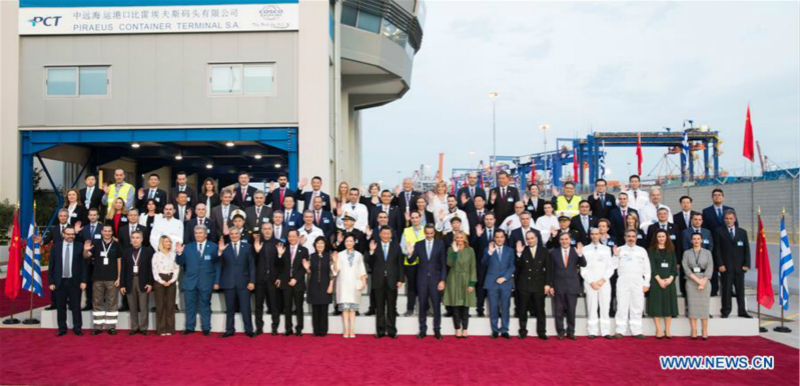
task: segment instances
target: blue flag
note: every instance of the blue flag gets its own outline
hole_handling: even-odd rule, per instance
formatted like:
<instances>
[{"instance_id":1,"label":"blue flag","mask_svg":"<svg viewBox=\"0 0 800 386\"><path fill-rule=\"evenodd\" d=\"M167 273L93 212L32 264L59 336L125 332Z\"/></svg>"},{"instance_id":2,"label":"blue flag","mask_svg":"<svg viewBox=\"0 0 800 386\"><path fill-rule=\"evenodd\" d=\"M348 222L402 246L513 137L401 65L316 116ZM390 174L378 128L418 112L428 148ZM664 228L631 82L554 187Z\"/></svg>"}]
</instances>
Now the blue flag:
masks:
<instances>
[{"instance_id":1,"label":"blue flag","mask_svg":"<svg viewBox=\"0 0 800 386\"><path fill-rule=\"evenodd\" d=\"M31 222L27 238L22 275L23 280L22 285L22 289L32 292L40 297L44 296L42 284L41 267L41 262L40 245L36 241L38 234L35 222L35 215L31 214Z\"/></svg>"},{"instance_id":2,"label":"blue flag","mask_svg":"<svg viewBox=\"0 0 800 386\"><path fill-rule=\"evenodd\" d=\"M785 216L782 215L780 231L781 242L780 247L780 274L779 278L780 292L779 297L781 306L784 310L788 310L789 304L789 293L788 280L794 271L794 267L792 257L791 248L785 226Z\"/></svg>"}]
</instances>

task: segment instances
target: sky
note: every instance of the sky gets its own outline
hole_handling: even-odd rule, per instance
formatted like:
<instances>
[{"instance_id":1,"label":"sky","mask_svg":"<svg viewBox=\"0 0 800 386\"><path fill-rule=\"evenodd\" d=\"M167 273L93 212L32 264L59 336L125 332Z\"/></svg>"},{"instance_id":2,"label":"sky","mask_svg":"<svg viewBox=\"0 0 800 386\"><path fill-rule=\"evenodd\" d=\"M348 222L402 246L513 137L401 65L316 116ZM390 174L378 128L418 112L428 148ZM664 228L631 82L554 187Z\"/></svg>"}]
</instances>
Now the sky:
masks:
<instances>
[{"instance_id":1,"label":"sky","mask_svg":"<svg viewBox=\"0 0 800 386\"><path fill-rule=\"evenodd\" d=\"M387 105L363 111L363 173L365 180L394 184L424 164L437 168L439 152L445 153L444 175L449 178L452 168L472 168L492 154L492 102L487 93L496 92L497 154L515 156L544 151L544 138L539 126L549 123L548 150L555 150L555 138L585 137L591 129L597 132L681 130L684 118L718 131L723 141L720 167L735 176L751 172L741 155L746 111L749 102L755 135L767 157L782 166L797 166L800 141L800 7L799 2L601 2L463 1L428 1L422 46L414 60L410 91L401 99ZM608 149L609 179L625 179L636 168L634 148ZM667 149L645 149L643 169L645 175L655 168Z\"/></svg>"}]
</instances>

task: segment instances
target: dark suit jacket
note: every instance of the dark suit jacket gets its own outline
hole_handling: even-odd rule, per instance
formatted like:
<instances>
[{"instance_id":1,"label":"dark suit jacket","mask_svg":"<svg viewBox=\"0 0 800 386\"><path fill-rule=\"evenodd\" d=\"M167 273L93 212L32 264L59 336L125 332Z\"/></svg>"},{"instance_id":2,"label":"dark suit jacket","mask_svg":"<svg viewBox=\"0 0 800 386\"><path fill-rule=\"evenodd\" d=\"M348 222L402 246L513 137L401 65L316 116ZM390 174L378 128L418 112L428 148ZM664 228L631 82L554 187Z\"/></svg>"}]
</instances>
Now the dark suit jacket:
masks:
<instances>
[{"instance_id":1,"label":"dark suit jacket","mask_svg":"<svg viewBox=\"0 0 800 386\"><path fill-rule=\"evenodd\" d=\"M485 224L481 216L480 220L477 212L478 211L473 209L472 211L467 211L466 213L470 228L470 239L474 235L476 235L476 226L479 224L485 228ZM484 217L488 210L484 209L483 212Z\"/></svg>"},{"instance_id":2,"label":"dark suit jacket","mask_svg":"<svg viewBox=\"0 0 800 386\"><path fill-rule=\"evenodd\" d=\"M303 192L298 190L295 194L295 202L304 201L304 206L302 210L313 209L313 201L312 197L313 191L309 191ZM322 209L325 210L330 211L332 207L331 206L330 197L327 193L320 191L320 197L322 198L323 204Z\"/></svg>"},{"instance_id":3,"label":"dark suit jacket","mask_svg":"<svg viewBox=\"0 0 800 386\"><path fill-rule=\"evenodd\" d=\"M571 219L570 225L570 229L577 231L578 241L584 245L588 245L591 241L589 233L584 229L581 218L580 214ZM597 217L590 215L589 218L589 227L597 227Z\"/></svg>"},{"instance_id":4,"label":"dark suit jacket","mask_svg":"<svg viewBox=\"0 0 800 386\"><path fill-rule=\"evenodd\" d=\"M296 210L297 209L292 209L290 216L286 216L285 208L280 211L284 214L283 224L289 227L289 229L297 229L301 228L303 224L302 213Z\"/></svg>"},{"instance_id":5,"label":"dark suit jacket","mask_svg":"<svg viewBox=\"0 0 800 386\"><path fill-rule=\"evenodd\" d=\"M54 244L52 248L49 262L48 279L50 284L55 285L57 290L61 286L63 269L63 241ZM83 257L83 244L73 240L72 247L71 277L76 280L72 281L76 285L87 282L87 274L86 263Z\"/></svg>"},{"instance_id":6,"label":"dark suit jacket","mask_svg":"<svg viewBox=\"0 0 800 386\"><path fill-rule=\"evenodd\" d=\"M517 256L515 262L516 269L515 278L515 286L517 290L532 293L539 293L543 292L545 286L552 282L551 271L551 257L549 251L541 245L536 248L536 255L533 256L529 247L525 248L520 256Z\"/></svg>"},{"instance_id":7,"label":"dark suit jacket","mask_svg":"<svg viewBox=\"0 0 800 386\"><path fill-rule=\"evenodd\" d=\"M647 250L651 246L654 239L655 233L661 228L659 223L651 224L648 228L646 236L646 240ZM667 227L667 231L669 235L670 239L674 246L679 247L681 246L675 243L679 242L674 224L668 222Z\"/></svg>"},{"instance_id":8,"label":"dark suit jacket","mask_svg":"<svg viewBox=\"0 0 800 386\"><path fill-rule=\"evenodd\" d=\"M529 201L525 203L525 210L531 213L532 217L532 221L536 221L540 217L544 215L544 210L543 205L544 207L545 200L541 198L537 198L535 208L534 210L534 204L529 198Z\"/></svg>"},{"instance_id":9,"label":"dark suit jacket","mask_svg":"<svg viewBox=\"0 0 800 386\"><path fill-rule=\"evenodd\" d=\"M309 254L307 249L298 243L293 265L291 262L291 257L290 246L287 242L285 245L285 251L283 255L279 255L279 263L280 271L281 289L285 290L289 288L288 282L293 278L296 279L295 289L302 291L304 291L306 287L305 277L306 273L305 269L302 264L302 260L309 260Z\"/></svg>"},{"instance_id":10,"label":"dark suit jacket","mask_svg":"<svg viewBox=\"0 0 800 386\"><path fill-rule=\"evenodd\" d=\"M254 205L245 208L246 220L245 227L249 230L254 233L260 233L260 228L263 223L272 221L273 210L265 204L261 207L259 215L256 215L256 206Z\"/></svg>"},{"instance_id":11,"label":"dark suit jacket","mask_svg":"<svg viewBox=\"0 0 800 386\"><path fill-rule=\"evenodd\" d=\"M273 211L283 210L283 203L280 199L280 187L279 187L268 194L266 204L271 204ZM286 186L284 193L284 198L288 196L295 197L295 191L287 187Z\"/></svg>"},{"instance_id":12,"label":"dark suit jacket","mask_svg":"<svg viewBox=\"0 0 800 386\"><path fill-rule=\"evenodd\" d=\"M68 223L74 227L77 221L79 221L83 224L88 223L88 210L84 207L82 203L76 205L75 209L72 214L68 218ZM66 209L68 207L63 207Z\"/></svg>"},{"instance_id":13,"label":"dark suit jacket","mask_svg":"<svg viewBox=\"0 0 800 386\"><path fill-rule=\"evenodd\" d=\"M624 238L625 224L624 218L622 216L622 212L619 206L616 206L610 210L609 215L609 219L611 223L611 227L609 233L613 234L617 239L621 240ZM626 215L630 213L636 213L638 217L638 210L628 207L626 210Z\"/></svg>"},{"instance_id":14,"label":"dark suit jacket","mask_svg":"<svg viewBox=\"0 0 800 386\"><path fill-rule=\"evenodd\" d=\"M723 226L714 231L714 244L716 247L714 253L715 264L718 266L724 266L726 270L738 273L742 271L742 267L746 266L752 268L750 262L751 258L750 249L747 233L743 228L735 227L735 238L731 238L727 227Z\"/></svg>"},{"instance_id":15,"label":"dark suit jacket","mask_svg":"<svg viewBox=\"0 0 800 386\"><path fill-rule=\"evenodd\" d=\"M578 267L585 267L587 264L585 257L579 256L574 248L570 246L568 264L565 268L560 245L551 251L551 259L552 281L551 285L556 292L565 292L571 295L577 295L581 293Z\"/></svg>"},{"instance_id":16,"label":"dark suit jacket","mask_svg":"<svg viewBox=\"0 0 800 386\"><path fill-rule=\"evenodd\" d=\"M60 224L54 224L47 228L47 231L43 234L42 239L42 245L48 245L51 241L55 243L61 242L63 240L63 236L62 236Z\"/></svg>"},{"instance_id":17,"label":"dark suit jacket","mask_svg":"<svg viewBox=\"0 0 800 386\"><path fill-rule=\"evenodd\" d=\"M490 290L495 289L507 290L510 291L512 287L512 280L515 269L515 248L505 244L502 249L502 256L499 252L499 248L495 249L494 253L489 253L488 248L483 252L482 263L486 268L486 274L484 282L484 289ZM504 277L506 281L502 284L498 284L497 281L500 277Z\"/></svg>"},{"instance_id":18,"label":"dark suit jacket","mask_svg":"<svg viewBox=\"0 0 800 386\"><path fill-rule=\"evenodd\" d=\"M176 263L183 266L183 275L180 280L181 290L189 290L212 291L215 284L219 284L221 271L220 257L218 253L218 246L214 242L207 240L202 257L199 252L197 242L191 242L187 243L184 249L184 253L176 256Z\"/></svg>"},{"instance_id":19,"label":"dark suit jacket","mask_svg":"<svg viewBox=\"0 0 800 386\"><path fill-rule=\"evenodd\" d=\"M419 192L411 190L411 194L410 199L407 207L406 197L406 192L401 190L400 194L395 196L392 200L391 204L395 205L399 208L402 213L405 213L407 209L406 208L410 206L412 208L416 208L416 201L420 194Z\"/></svg>"},{"instance_id":20,"label":"dark suit jacket","mask_svg":"<svg viewBox=\"0 0 800 386\"><path fill-rule=\"evenodd\" d=\"M320 213L320 218L318 222L315 214L314 221L314 225L321 229L327 240L329 240L336 230L336 225L335 220L331 212L324 209L322 209Z\"/></svg>"},{"instance_id":21,"label":"dark suit jacket","mask_svg":"<svg viewBox=\"0 0 800 386\"><path fill-rule=\"evenodd\" d=\"M256 284L263 284L272 285L279 277L279 259L276 247L278 240L274 237L270 239L262 241L262 246L260 251L256 255L255 266L256 264Z\"/></svg>"},{"instance_id":22,"label":"dark suit jacket","mask_svg":"<svg viewBox=\"0 0 800 386\"><path fill-rule=\"evenodd\" d=\"M526 243L525 235L523 232L528 233L521 228L518 228L513 231L509 237L510 241L509 245L515 248L519 240L524 246ZM545 241L542 238L541 234L536 228L530 227L529 231L533 231L537 235L538 245L539 246L544 248Z\"/></svg>"},{"instance_id":23,"label":"dark suit jacket","mask_svg":"<svg viewBox=\"0 0 800 386\"><path fill-rule=\"evenodd\" d=\"M707 229L701 227L700 232L703 238L702 248L709 250L713 253L714 249L714 237L711 231ZM691 242L691 238L694 231L692 227L684 230L681 235L681 251L685 251L692 248Z\"/></svg>"},{"instance_id":24,"label":"dark suit jacket","mask_svg":"<svg viewBox=\"0 0 800 386\"><path fill-rule=\"evenodd\" d=\"M145 291L146 284L152 286L154 281L152 271L152 258L154 251L150 247L142 246L138 262L139 291ZM120 287L125 288L127 292L133 291L133 269L134 263L132 246L123 251L121 273Z\"/></svg>"},{"instance_id":25,"label":"dark suit jacket","mask_svg":"<svg viewBox=\"0 0 800 386\"><path fill-rule=\"evenodd\" d=\"M256 272L254 252L252 245L249 243L244 243L240 242L238 257L231 243L227 244L225 249L221 257L221 271L219 283L220 288L225 289L242 289L246 288L248 284L256 284Z\"/></svg>"},{"instance_id":26,"label":"dark suit jacket","mask_svg":"<svg viewBox=\"0 0 800 386\"><path fill-rule=\"evenodd\" d=\"M446 281L447 272L446 259L446 248L445 244L437 240L432 241L431 256L428 256L426 246L427 240L423 239L416 243L412 252L408 258L409 263L413 265L416 261L420 261L417 267L417 287L423 287L429 284L436 284L440 281Z\"/></svg>"},{"instance_id":27,"label":"dark suit jacket","mask_svg":"<svg viewBox=\"0 0 800 386\"><path fill-rule=\"evenodd\" d=\"M489 228L484 227L483 234L478 237L477 233L470 233L470 245L472 246L476 256L476 267L485 268L485 265L483 265L482 258L485 251L492 240L488 236ZM493 230L495 233L498 228L494 226Z\"/></svg>"},{"instance_id":28,"label":"dark suit jacket","mask_svg":"<svg viewBox=\"0 0 800 386\"><path fill-rule=\"evenodd\" d=\"M353 228L351 232L349 232L344 229L339 230L343 237L343 238L350 234L353 234L356 241L356 243L353 249L359 252L367 259L367 252L369 247L367 239L365 233L357 229ZM346 249L343 241L337 248L338 253ZM365 261L366 268L369 270L370 268L368 261Z\"/></svg>"},{"instance_id":29,"label":"dark suit jacket","mask_svg":"<svg viewBox=\"0 0 800 386\"><path fill-rule=\"evenodd\" d=\"M150 228L137 224L128 224L120 227L118 234L118 238L121 246L123 250L131 246L130 234L132 225L136 229L141 231L143 235L143 245L149 246ZM184 242L186 242L186 238L184 238Z\"/></svg>"},{"instance_id":30,"label":"dark suit jacket","mask_svg":"<svg viewBox=\"0 0 800 386\"><path fill-rule=\"evenodd\" d=\"M286 243L288 232L291 229L285 223L281 223L280 228L280 232L278 232L277 227L277 226L273 224L274 228L273 229L273 237L280 240L282 242Z\"/></svg>"},{"instance_id":31,"label":"dark suit jacket","mask_svg":"<svg viewBox=\"0 0 800 386\"><path fill-rule=\"evenodd\" d=\"M493 210L498 224L502 224L507 217L514 213L514 203L521 200L517 188L509 185L506 191L507 193L505 199L502 199L500 194L501 190L499 186L491 189L489 197L491 197L491 192L496 193L496 198L495 203L492 203L490 198L487 201L487 208Z\"/></svg>"},{"instance_id":32,"label":"dark suit jacket","mask_svg":"<svg viewBox=\"0 0 800 386\"><path fill-rule=\"evenodd\" d=\"M399 207L392 205L389 206L388 221L388 226L398 233L402 232L405 228L405 214L399 210ZM371 229L376 229L378 225L377 217L382 211L383 205L377 205L371 209L368 223Z\"/></svg>"},{"instance_id":33,"label":"dark suit jacket","mask_svg":"<svg viewBox=\"0 0 800 386\"><path fill-rule=\"evenodd\" d=\"M104 193L98 186L95 186L90 199L90 203L88 209L95 208L99 210L102 217L105 213L105 206L102 200ZM85 188L80 190L80 196L79 201L85 204L87 188Z\"/></svg>"},{"instance_id":34,"label":"dark suit jacket","mask_svg":"<svg viewBox=\"0 0 800 386\"><path fill-rule=\"evenodd\" d=\"M154 199L156 203L156 213L162 213L164 207L168 201L168 197L166 192L161 189L157 189L154 196ZM138 190L136 196L136 206L140 213L147 213L146 205L149 198L149 188L144 188L145 190L143 198L141 199L138 198Z\"/></svg>"},{"instance_id":35,"label":"dark suit jacket","mask_svg":"<svg viewBox=\"0 0 800 386\"><path fill-rule=\"evenodd\" d=\"M686 224L683 214L682 210L673 215L673 223L676 229L676 234L680 236L684 230L691 226L691 216L699 212L693 211L690 212L689 223L690 224Z\"/></svg>"},{"instance_id":36,"label":"dark suit jacket","mask_svg":"<svg viewBox=\"0 0 800 386\"><path fill-rule=\"evenodd\" d=\"M241 186L237 185L233 190L234 196L233 194L232 204L236 205L241 208L245 208L255 205L253 195L259 190L251 185L248 185L246 191L246 195L242 197L242 191ZM264 205L268 204L266 201Z\"/></svg>"},{"instance_id":37,"label":"dark suit jacket","mask_svg":"<svg viewBox=\"0 0 800 386\"><path fill-rule=\"evenodd\" d=\"M195 191L191 187L187 185L185 191L188 197L187 204L188 206L193 208L197 203L197 195ZM179 191L177 186L171 188L170 193L170 202L175 205L177 205L177 195Z\"/></svg>"},{"instance_id":38,"label":"dark suit jacket","mask_svg":"<svg viewBox=\"0 0 800 386\"><path fill-rule=\"evenodd\" d=\"M473 196L470 196L469 187L465 186L460 188L456 194L457 206L460 209L466 212L472 212L475 208L473 200L474 196L482 196L485 200L487 198L484 189L477 186L474 188L475 192ZM463 194L468 198L468 202L466 204L462 204L461 198Z\"/></svg>"},{"instance_id":39,"label":"dark suit jacket","mask_svg":"<svg viewBox=\"0 0 800 386\"><path fill-rule=\"evenodd\" d=\"M372 289L382 288L385 283L392 287L396 287L398 282L404 282L404 275L403 266L405 258L401 251L400 247L394 242L389 242L388 256L384 257L382 243L377 243L374 253L368 253L368 263L372 270Z\"/></svg>"},{"instance_id":40,"label":"dark suit jacket","mask_svg":"<svg viewBox=\"0 0 800 386\"><path fill-rule=\"evenodd\" d=\"M553 237L551 233L546 245L548 249L560 248L560 244L558 239L563 230L559 229L559 232ZM572 239L571 246L576 246L578 242L581 242L580 236L577 230L570 227L568 231ZM583 244L586 245L586 243Z\"/></svg>"},{"instance_id":41,"label":"dark suit jacket","mask_svg":"<svg viewBox=\"0 0 800 386\"><path fill-rule=\"evenodd\" d=\"M198 218L193 216L192 219L185 223L184 228L184 236L183 240L184 244L187 244L195 241L194 233L194 229L198 224ZM218 240L220 236L218 231L214 222L211 218L207 217L204 220L204 224L208 230L208 240Z\"/></svg>"},{"instance_id":42,"label":"dark suit jacket","mask_svg":"<svg viewBox=\"0 0 800 386\"><path fill-rule=\"evenodd\" d=\"M239 207L231 203L228 210L228 218L224 218L221 205L216 207L212 208L208 216L212 219L218 234L215 240L218 240L219 235L221 235L223 231L225 222L226 222L230 228L232 224L230 217L234 210L240 209Z\"/></svg>"},{"instance_id":43,"label":"dark suit jacket","mask_svg":"<svg viewBox=\"0 0 800 386\"><path fill-rule=\"evenodd\" d=\"M724 205L722 207L723 217L718 217L714 206L713 205L703 209L702 213L703 221L703 227L710 230L713 233L717 228L725 226L724 219L724 210L731 210L734 208ZM738 228L738 219L736 225Z\"/></svg>"},{"instance_id":44,"label":"dark suit jacket","mask_svg":"<svg viewBox=\"0 0 800 386\"><path fill-rule=\"evenodd\" d=\"M594 194L588 195L587 201L589 202L593 216L598 219L604 218L608 219L609 214L612 209L617 206L615 196L609 193L605 193L605 200L603 201L594 198Z\"/></svg>"},{"instance_id":45,"label":"dark suit jacket","mask_svg":"<svg viewBox=\"0 0 800 386\"><path fill-rule=\"evenodd\" d=\"M96 225L94 234L91 234L91 225L87 222L86 224L82 224L82 228L80 233L76 235L75 240L81 242L81 243L87 240L99 240L102 236L102 231L104 224L101 218Z\"/></svg>"}]
</instances>

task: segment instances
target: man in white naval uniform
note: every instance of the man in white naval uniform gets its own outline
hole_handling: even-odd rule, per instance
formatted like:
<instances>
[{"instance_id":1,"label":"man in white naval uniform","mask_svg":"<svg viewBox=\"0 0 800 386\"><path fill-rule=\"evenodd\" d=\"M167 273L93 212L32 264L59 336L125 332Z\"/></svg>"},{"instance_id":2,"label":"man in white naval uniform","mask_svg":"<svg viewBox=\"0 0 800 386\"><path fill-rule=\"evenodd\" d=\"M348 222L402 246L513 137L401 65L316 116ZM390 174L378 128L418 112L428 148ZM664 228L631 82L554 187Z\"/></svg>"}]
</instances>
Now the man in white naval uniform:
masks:
<instances>
[{"instance_id":1,"label":"man in white naval uniform","mask_svg":"<svg viewBox=\"0 0 800 386\"><path fill-rule=\"evenodd\" d=\"M616 259L618 276L617 285L617 311L615 316L616 330L615 338L620 339L626 333L628 325L630 325L631 334L637 338L643 339L642 330L642 315L645 303L644 294L649 290L651 275L651 271L648 253L645 249L636 245L637 233L633 228L625 231L625 245L617 249Z\"/></svg>"},{"instance_id":2,"label":"man in white naval uniform","mask_svg":"<svg viewBox=\"0 0 800 386\"><path fill-rule=\"evenodd\" d=\"M616 262L612 255L612 249L600 243L600 231L596 228L590 228L591 243L582 249L588 265L580 270L584 283L588 313L588 339L595 339L599 331L606 340L612 338L611 333L609 314L611 288L610 279L616 268ZM598 308L600 313L598 330Z\"/></svg>"}]
</instances>

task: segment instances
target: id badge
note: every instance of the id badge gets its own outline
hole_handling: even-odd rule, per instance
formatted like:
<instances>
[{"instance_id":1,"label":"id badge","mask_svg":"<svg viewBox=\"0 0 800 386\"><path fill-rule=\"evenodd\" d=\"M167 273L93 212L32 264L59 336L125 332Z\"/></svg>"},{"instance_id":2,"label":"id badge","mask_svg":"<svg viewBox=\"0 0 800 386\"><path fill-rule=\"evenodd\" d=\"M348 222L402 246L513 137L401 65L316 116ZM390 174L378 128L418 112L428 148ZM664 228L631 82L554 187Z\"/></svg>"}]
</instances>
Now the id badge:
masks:
<instances>
[{"instance_id":1,"label":"id badge","mask_svg":"<svg viewBox=\"0 0 800 386\"><path fill-rule=\"evenodd\" d=\"M291 226L295 226L295 222L293 221L291 221L287 223L289 224L287 225Z\"/></svg>"},{"instance_id":2,"label":"id badge","mask_svg":"<svg viewBox=\"0 0 800 386\"><path fill-rule=\"evenodd\" d=\"M74 218L77 217L77 213L72 213L71 216L72 217Z\"/></svg>"},{"instance_id":3,"label":"id badge","mask_svg":"<svg viewBox=\"0 0 800 386\"><path fill-rule=\"evenodd\" d=\"M105 251L101 251L100 254L101 257L107 257L107 252Z\"/></svg>"},{"instance_id":4,"label":"id badge","mask_svg":"<svg viewBox=\"0 0 800 386\"><path fill-rule=\"evenodd\" d=\"M709 240L708 239L704 239L703 242L703 244L707 244L705 245L709 244Z\"/></svg>"},{"instance_id":5,"label":"id badge","mask_svg":"<svg viewBox=\"0 0 800 386\"><path fill-rule=\"evenodd\" d=\"M204 256L204 260L209 261L211 260L211 256L207 254L205 255Z\"/></svg>"},{"instance_id":6,"label":"id badge","mask_svg":"<svg viewBox=\"0 0 800 386\"><path fill-rule=\"evenodd\" d=\"M160 197L155 197L154 201L158 203L160 203Z\"/></svg>"},{"instance_id":7,"label":"id badge","mask_svg":"<svg viewBox=\"0 0 800 386\"><path fill-rule=\"evenodd\" d=\"M513 197L509 197L508 199L507 197L507 202L513 203L514 201Z\"/></svg>"},{"instance_id":8,"label":"id badge","mask_svg":"<svg viewBox=\"0 0 800 386\"><path fill-rule=\"evenodd\" d=\"M700 273L701 273L701 269L699 267L695 267L694 266L693 271L695 274Z\"/></svg>"},{"instance_id":9,"label":"id badge","mask_svg":"<svg viewBox=\"0 0 800 386\"><path fill-rule=\"evenodd\" d=\"M662 262L661 264L661 268L669 268L669 263L665 262Z\"/></svg>"},{"instance_id":10,"label":"id badge","mask_svg":"<svg viewBox=\"0 0 800 386\"><path fill-rule=\"evenodd\" d=\"M101 235L99 234L95 234L94 237L94 239L98 239L97 240L101 239Z\"/></svg>"},{"instance_id":11,"label":"id badge","mask_svg":"<svg viewBox=\"0 0 800 386\"><path fill-rule=\"evenodd\" d=\"M270 221L269 217L263 217L262 220L263 223L269 223Z\"/></svg>"},{"instance_id":12,"label":"id badge","mask_svg":"<svg viewBox=\"0 0 800 386\"><path fill-rule=\"evenodd\" d=\"M133 272L134 274L138 274L138 266L134 266L133 268Z\"/></svg>"},{"instance_id":13,"label":"id badge","mask_svg":"<svg viewBox=\"0 0 800 386\"><path fill-rule=\"evenodd\" d=\"M612 206L612 202L610 201L606 201L606 206Z\"/></svg>"},{"instance_id":14,"label":"id badge","mask_svg":"<svg viewBox=\"0 0 800 386\"><path fill-rule=\"evenodd\" d=\"M258 232L259 230L259 228L258 227L254 227L253 230L254 232Z\"/></svg>"},{"instance_id":15,"label":"id badge","mask_svg":"<svg viewBox=\"0 0 800 386\"><path fill-rule=\"evenodd\" d=\"M637 234L637 239L642 239L643 238L641 234Z\"/></svg>"},{"instance_id":16,"label":"id badge","mask_svg":"<svg viewBox=\"0 0 800 386\"><path fill-rule=\"evenodd\" d=\"M107 265L109 264L109 260L108 257L104 257L103 261L103 265Z\"/></svg>"},{"instance_id":17,"label":"id badge","mask_svg":"<svg viewBox=\"0 0 800 386\"><path fill-rule=\"evenodd\" d=\"M737 244L737 246L741 247L745 245L744 244L743 241L738 241Z\"/></svg>"},{"instance_id":18,"label":"id badge","mask_svg":"<svg viewBox=\"0 0 800 386\"><path fill-rule=\"evenodd\" d=\"M121 217L120 220L122 222L128 222L128 219L125 217Z\"/></svg>"},{"instance_id":19,"label":"id badge","mask_svg":"<svg viewBox=\"0 0 800 386\"><path fill-rule=\"evenodd\" d=\"M250 196L249 195L246 199L247 202L251 202L252 201L252 197Z\"/></svg>"},{"instance_id":20,"label":"id badge","mask_svg":"<svg viewBox=\"0 0 800 386\"><path fill-rule=\"evenodd\" d=\"M323 223L328 224L330 223L330 220L328 218L324 218L323 221Z\"/></svg>"},{"instance_id":21,"label":"id badge","mask_svg":"<svg viewBox=\"0 0 800 386\"><path fill-rule=\"evenodd\" d=\"M572 240L571 243L571 245L576 245L576 240Z\"/></svg>"},{"instance_id":22,"label":"id badge","mask_svg":"<svg viewBox=\"0 0 800 386\"><path fill-rule=\"evenodd\" d=\"M674 235L670 235L670 239L673 240L677 239L676 238L676 236Z\"/></svg>"}]
</instances>

